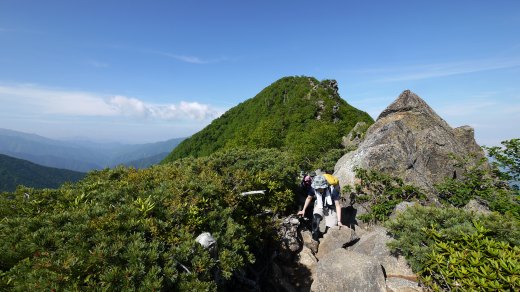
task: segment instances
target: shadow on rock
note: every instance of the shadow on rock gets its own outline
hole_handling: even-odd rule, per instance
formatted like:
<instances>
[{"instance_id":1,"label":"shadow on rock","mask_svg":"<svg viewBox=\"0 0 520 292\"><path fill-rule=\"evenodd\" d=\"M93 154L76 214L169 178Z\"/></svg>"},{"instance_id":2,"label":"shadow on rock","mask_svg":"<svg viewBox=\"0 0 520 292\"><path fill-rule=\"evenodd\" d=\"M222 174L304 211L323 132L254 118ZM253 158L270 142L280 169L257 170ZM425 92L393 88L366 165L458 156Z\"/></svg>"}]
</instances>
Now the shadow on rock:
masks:
<instances>
[{"instance_id":1,"label":"shadow on rock","mask_svg":"<svg viewBox=\"0 0 520 292\"><path fill-rule=\"evenodd\" d=\"M349 207L344 207L341 209L342 215L341 220L343 224L354 230L355 230L356 225L358 225L358 223L356 219L357 211L353 206L347 206Z\"/></svg>"}]
</instances>

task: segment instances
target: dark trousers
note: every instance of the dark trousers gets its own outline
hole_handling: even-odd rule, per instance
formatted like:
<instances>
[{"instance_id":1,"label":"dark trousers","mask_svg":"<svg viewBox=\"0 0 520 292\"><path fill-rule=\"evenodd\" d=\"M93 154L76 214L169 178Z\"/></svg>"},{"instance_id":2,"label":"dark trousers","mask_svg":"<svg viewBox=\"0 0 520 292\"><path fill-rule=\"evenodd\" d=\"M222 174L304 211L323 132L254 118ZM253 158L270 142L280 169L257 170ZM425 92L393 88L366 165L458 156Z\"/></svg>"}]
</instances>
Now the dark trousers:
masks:
<instances>
[{"instance_id":1,"label":"dark trousers","mask_svg":"<svg viewBox=\"0 0 520 292\"><path fill-rule=\"evenodd\" d=\"M321 216L318 214L313 214L312 227L312 231L311 229L312 234L312 238L316 241L318 241L320 236L320 232L319 228L321 220L322 220L322 216Z\"/></svg>"}]
</instances>

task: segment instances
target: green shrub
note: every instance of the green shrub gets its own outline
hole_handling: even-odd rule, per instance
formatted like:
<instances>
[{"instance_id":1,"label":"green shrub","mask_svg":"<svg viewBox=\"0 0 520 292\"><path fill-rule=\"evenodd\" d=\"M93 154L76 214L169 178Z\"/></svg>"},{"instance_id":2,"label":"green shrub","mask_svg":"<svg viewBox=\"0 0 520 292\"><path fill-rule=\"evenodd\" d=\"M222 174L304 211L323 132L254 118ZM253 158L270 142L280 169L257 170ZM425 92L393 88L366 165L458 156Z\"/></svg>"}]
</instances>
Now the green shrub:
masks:
<instances>
[{"instance_id":1,"label":"green shrub","mask_svg":"<svg viewBox=\"0 0 520 292\"><path fill-rule=\"evenodd\" d=\"M495 240L490 231L475 221L474 226L476 230L472 233L460 233L458 237L447 238L433 228L424 230L426 235L435 241L425 263L423 269L419 272L424 283L435 291L449 291L456 290L467 291L472 290L495 291L518 291L520 287L520 247L516 246L512 247L509 243Z\"/></svg>"},{"instance_id":2,"label":"green shrub","mask_svg":"<svg viewBox=\"0 0 520 292\"><path fill-rule=\"evenodd\" d=\"M487 165L487 161L484 157L475 161L475 155L470 155L466 157L461 157L451 156L454 160L454 166L462 170L462 176L455 178L447 178L442 182L435 186L438 192L438 195L442 202L457 207L464 207L471 199L478 198L487 201L489 206L490 210L499 212L503 214L508 213L520 220L520 205L518 199L513 189L506 183L495 176Z\"/></svg>"},{"instance_id":3,"label":"green shrub","mask_svg":"<svg viewBox=\"0 0 520 292\"><path fill-rule=\"evenodd\" d=\"M356 178L360 181L354 185L355 193L352 203L360 203L367 209L367 213L359 216L362 221L373 223L386 221L397 204L404 201L413 201L422 200L426 198L423 192L414 186L405 184L402 179L385 174L372 170L357 168L355 170Z\"/></svg>"},{"instance_id":4,"label":"green shrub","mask_svg":"<svg viewBox=\"0 0 520 292\"><path fill-rule=\"evenodd\" d=\"M494 147L490 147L482 146L488 153L489 157L493 159L492 165L493 164L495 173L500 177L505 180L515 183L517 188L520 180L520 138L514 138L516 139L506 140L501 142L504 148L496 146Z\"/></svg>"},{"instance_id":5,"label":"green shrub","mask_svg":"<svg viewBox=\"0 0 520 292\"><path fill-rule=\"evenodd\" d=\"M452 207L442 208L431 206L426 206L415 205L400 213L392 220L385 222L390 234L394 239L389 246L393 252L404 255L407 259L413 270L417 272L425 268L426 257L434 243L434 240L425 234L425 228L433 228L449 239L458 237L460 233L472 234L476 231L472 222L473 220L477 220L487 229L492 230L488 235L499 241L507 242L513 246L520 245L520 222L512 217L494 213L487 215L478 215L471 212Z\"/></svg>"},{"instance_id":6,"label":"green shrub","mask_svg":"<svg viewBox=\"0 0 520 292\"><path fill-rule=\"evenodd\" d=\"M495 248L503 246L508 255L512 252L517 254L513 256L518 261L518 247L520 243L520 222L511 216L494 213L487 215L482 215L452 207L443 208L416 206L407 209L399 214L392 220L385 222L390 235L395 239L388 244L391 251L396 254L400 254L405 256L413 271L423 277L423 281L429 286L449 290L472 290L471 286L464 286L464 289L454 285L448 289L440 279L446 276L442 273L447 273L453 277L451 282L455 283L455 275L463 270L473 271L473 262L463 261L457 261L457 266L449 266L455 259L450 260L447 253L440 254L440 249L448 246L450 251L463 253L453 254L454 257L464 256L469 258L470 252L476 252L480 249L488 249L495 253ZM497 277L509 277L509 271L498 271ZM491 265L500 264L500 260L493 258ZM433 265L432 260L437 261L443 265ZM470 277L480 277L479 274L471 274ZM512 280L519 279L512 276Z\"/></svg>"},{"instance_id":7,"label":"green shrub","mask_svg":"<svg viewBox=\"0 0 520 292\"><path fill-rule=\"evenodd\" d=\"M66 185L56 190L40 190L20 187L14 193L1 193L0 201L0 290L17 290L21 291L52 290L64 291L75 290L136 290L213 291L230 289L235 273L240 272L256 260L253 251L264 248L274 234L272 217L256 216L267 208L277 212L292 211L294 197L296 165L287 154L276 150L263 149L250 151L238 150L217 153L210 157L179 160L173 163L139 170L123 167L91 172L81 182ZM210 232L218 243L218 255L214 258L194 240L203 231ZM257 196L240 196L241 191L266 190L266 194Z\"/></svg>"}]
</instances>

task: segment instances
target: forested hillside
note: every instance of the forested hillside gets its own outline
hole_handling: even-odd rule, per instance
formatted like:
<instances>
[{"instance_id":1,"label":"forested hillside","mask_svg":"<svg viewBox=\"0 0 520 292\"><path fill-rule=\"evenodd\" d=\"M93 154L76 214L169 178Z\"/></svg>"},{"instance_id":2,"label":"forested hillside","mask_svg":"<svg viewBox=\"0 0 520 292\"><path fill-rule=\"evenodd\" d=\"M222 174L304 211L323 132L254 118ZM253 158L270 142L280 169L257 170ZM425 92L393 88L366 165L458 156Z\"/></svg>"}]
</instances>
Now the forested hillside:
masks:
<instances>
[{"instance_id":1,"label":"forested hillside","mask_svg":"<svg viewBox=\"0 0 520 292\"><path fill-rule=\"evenodd\" d=\"M232 108L205 128L177 146L163 162L168 162L180 158L190 156L196 157L205 156L223 149L244 148L248 149L269 148L275 148L285 150L294 155L298 160L311 162L331 149L341 149L341 139L360 121L372 124L373 120L368 114L351 106L339 96L336 82L332 80L319 81L311 77L285 77L273 83L254 97Z\"/></svg>"},{"instance_id":2,"label":"forested hillside","mask_svg":"<svg viewBox=\"0 0 520 292\"><path fill-rule=\"evenodd\" d=\"M84 173L67 170L41 166L24 160L11 157L6 155L0 154L0 191L14 191L18 185L23 185L28 187L41 188L56 188L65 182L75 182L83 178L85 175Z\"/></svg>"}]
</instances>

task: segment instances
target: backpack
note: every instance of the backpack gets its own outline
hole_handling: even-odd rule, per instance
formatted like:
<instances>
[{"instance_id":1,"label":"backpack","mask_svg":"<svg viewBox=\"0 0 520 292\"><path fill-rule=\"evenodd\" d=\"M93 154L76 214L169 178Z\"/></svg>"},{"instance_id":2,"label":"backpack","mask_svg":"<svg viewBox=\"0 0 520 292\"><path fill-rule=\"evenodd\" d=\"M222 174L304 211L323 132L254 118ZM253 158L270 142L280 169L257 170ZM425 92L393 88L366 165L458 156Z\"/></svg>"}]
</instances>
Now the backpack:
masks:
<instances>
[{"instance_id":1,"label":"backpack","mask_svg":"<svg viewBox=\"0 0 520 292\"><path fill-rule=\"evenodd\" d=\"M337 177L336 177L331 174L323 174L323 175L326 179L329 185L336 186L340 185L339 184L339 181Z\"/></svg>"},{"instance_id":2,"label":"backpack","mask_svg":"<svg viewBox=\"0 0 520 292\"><path fill-rule=\"evenodd\" d=\"M330 189L333 194L340 195L340 191L339 180L338 178L330 174L323 174L323 175L327 181L330 186Z\"/></svg>"}]
</instances>

